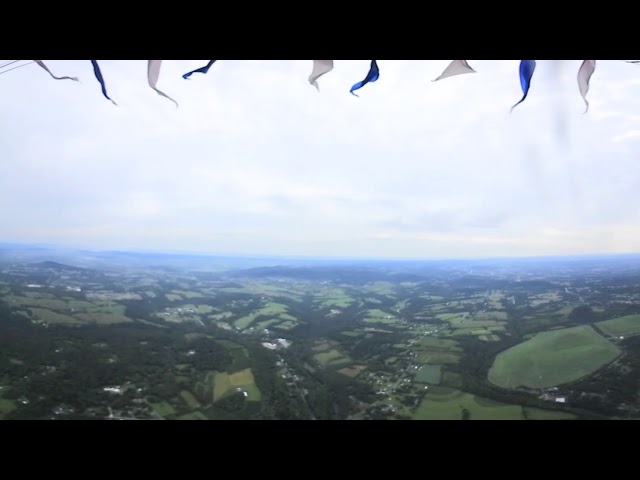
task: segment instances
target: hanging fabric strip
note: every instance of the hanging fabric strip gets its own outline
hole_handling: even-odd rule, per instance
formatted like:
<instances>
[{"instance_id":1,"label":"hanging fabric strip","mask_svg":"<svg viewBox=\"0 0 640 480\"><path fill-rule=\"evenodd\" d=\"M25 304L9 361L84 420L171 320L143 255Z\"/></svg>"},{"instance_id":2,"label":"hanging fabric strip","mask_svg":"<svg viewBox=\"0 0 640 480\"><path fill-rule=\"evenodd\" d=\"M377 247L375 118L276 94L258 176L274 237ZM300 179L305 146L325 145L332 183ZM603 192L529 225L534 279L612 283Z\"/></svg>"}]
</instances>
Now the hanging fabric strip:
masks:
<instances>
[{"instance_id":1,"label":"hanging fabric strip","mask_svg":"<svg viewBox=\"0 0 640 480\"><path fill-rule=\"evenodd\" d=\"M50 74L51 77L57 80L62 80L66 79L78 82L78 78L76 77L62 76L64 77L58 77L53 74L44 63L42 60L35 60L33 61Z\"/></svg>"},{"instance_id":2,"label":"hanging fabric strip","mask_svg":"<svg viewBox=\"0 0 640 480\"><path fill-rule=\"evenodd\" d=\"M370 69L367 75L364 80L357 83L352 86L350 90L350 93L357 97L359 96L353 92L369 83L377 81L379 77L379 69L376 60L372 60L371 63Z\"/></svg>"},{"instance_id":3,"label":"hanging fabric strip","mask_svg":"<svg viewBox=\"0 0 640 480\"><path fill-rule=\"evenodd\" d=\"M531 82L532 77L534 73L536 66L536 60L521 60L519 71L521 86L523 92L523 96L520 101L511 107L511 112L518 105L524 101L527 97Z\"/></svg>"},{"instance_id":4,"label":"hanging fabric strip","mask_svg":"<svg viewBox=\"0 0 640 480\"><path fill-rule=\"evenodd\" d=\"M589 86L590 79L595 70L596 66L596 60L584 60L578 72L578 76L577 76L580 93L585 103L586 107L585 113L587 113L589 109L589 103L586 98L586 96L589 90Z\"/></svg>"},{"instance_id":5,"label":"hanging fabric strip","mask_svg":"<svg viewBox=\"0 0 640 480\"><path fill-rule=\"evenodd\" d=\"M462 74L471 73L477 73L474 69L470 67L466 60L453 60L447 67L439 77L434 80L434 82L440 80L448 78L454 76Z\"/></svg>"},{"instance_id":6,"label":"hanging fabric strip","mask_svg":"<svg viewBox=\"0 0 640 480\"><path fill-rule=\"evenodd\" d=\"M160 68L163 60L148 60L148 82L151 88L155 91L160 95L168 99L174 103L178 108L178 103L173 99L161 91L156 88L157 83L159 78Z\"/></svg>"},{"instance_id":7,"label":"hanging fabric strip","mask_svg":"<svg viewBox=\"0 0 640 480\"><path fill-rule=\"evenodd\" d=\"M334 67L334 60L313 60L313 69L311 74L308 79L310 84L313 85L319 92L319 87L317 81L321 76L325 74L330 72Z\"/></svg>"},{"instance_id":8,"label":"hanging fabric strip","mask_svg":"<svg viewBox=\"0 0 640 480\"><path fill-rule=\"evenodd\" d=\"M115 105L117 105L108 95L106 89L106 88L103 77L100 70L97 60L91 60L92 65L94 70L94 73L97 79L101 85L101 87L103 95Z\"/></svg>"},{"instance_id":9,"label":"hanging fabric strip","mask_svg":"<svg viewBox=\"0 0 640 480\"><path fill-rule=\"evenodd\" d=\"M210 60L205 66L187 73L182 76L184 79L188 79L193 73L201 73L206 74L210 68L216 61L217 60Z\"/></svg>"}]
</instances>

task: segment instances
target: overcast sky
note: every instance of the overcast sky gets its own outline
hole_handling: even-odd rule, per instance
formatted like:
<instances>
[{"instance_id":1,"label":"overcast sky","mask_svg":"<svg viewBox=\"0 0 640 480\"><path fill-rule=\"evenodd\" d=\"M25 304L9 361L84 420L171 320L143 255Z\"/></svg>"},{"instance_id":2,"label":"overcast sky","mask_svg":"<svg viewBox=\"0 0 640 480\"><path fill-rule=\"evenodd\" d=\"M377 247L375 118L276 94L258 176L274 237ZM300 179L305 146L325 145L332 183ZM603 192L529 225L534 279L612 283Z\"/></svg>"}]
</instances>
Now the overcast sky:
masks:
<instances>
[{"instance_id":1,"label":"overcast sky","mask_svg":"<svg viewBox=\"0 0 640 480\"><path fill-rule=\"evenodd\" d=\"M99 61L109 94L118 107L103 98L89 61L44 61L56 75L78 76L81 83L54 80L35 64L0 75L0 241L49 243L104 249L192 251L213 253L434 258L640 252L640 66L614 61L599 61L591 82L589 113L585 115L575 76L582 61L539 61L528 98L510 114L508 109L521 98L517 61L469 60L477 72L433 82L450 61L378 61L381 79L359 90L360 99L348 94L351 86L366 76L369 60L336 60L334 70L319 79L320 94L308 82L312 61L218 61L206 75L195 74L187 82L180 75L206 64L207 60L164 61L157 87L179 102L179 108L153 91L146 82L146 60Z\"/></svg>"}]
</instances>

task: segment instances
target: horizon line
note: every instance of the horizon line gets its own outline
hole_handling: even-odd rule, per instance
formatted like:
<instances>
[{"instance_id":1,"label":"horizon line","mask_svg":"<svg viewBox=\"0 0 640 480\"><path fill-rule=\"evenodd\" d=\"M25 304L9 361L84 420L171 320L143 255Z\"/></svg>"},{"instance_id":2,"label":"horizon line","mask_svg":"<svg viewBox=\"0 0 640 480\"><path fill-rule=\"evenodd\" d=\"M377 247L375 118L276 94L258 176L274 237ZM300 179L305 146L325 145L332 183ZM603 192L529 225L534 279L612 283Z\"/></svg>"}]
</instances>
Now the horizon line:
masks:
<instances>
[{"instance_id":1,"label":"horizon line","mask_svg":"<svg viewBox=\"0 0 640 480\"><path fill-rule=\"evenodd\" d=\"M229 253L176 250L145 250L133 248L129 249L100 249L59 244L41 243L0 242L0 248L16 247L46 248L90 252L96 254L130 254L149 255L214 257L234 259L244 258L251 259L273 259L357 261L431 262L436 261L471 261L545 259L595 258L640 256L640 252L600 253L526 255L515 255L474 257L464 256L456 257L452 256L442 257L394 257L339 255L318 255L251 253Z\"/></svg>"}]
</instances>

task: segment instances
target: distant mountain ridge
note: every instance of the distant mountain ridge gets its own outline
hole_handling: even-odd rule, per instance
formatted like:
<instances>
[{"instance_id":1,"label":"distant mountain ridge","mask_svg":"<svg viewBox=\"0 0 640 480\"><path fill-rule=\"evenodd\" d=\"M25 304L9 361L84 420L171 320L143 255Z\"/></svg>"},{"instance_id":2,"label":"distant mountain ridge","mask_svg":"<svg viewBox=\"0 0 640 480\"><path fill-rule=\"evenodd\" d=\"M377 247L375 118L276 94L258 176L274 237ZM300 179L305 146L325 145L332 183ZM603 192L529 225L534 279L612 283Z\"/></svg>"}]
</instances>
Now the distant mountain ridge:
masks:
<instances>
[{"instance_id":1,"label":"distant mountain ridge","mask_svg":"<svg viewBox=\"0 0 640 480\"><path fill-rule=\"evenodd\" d=\"M66 271L85 272L89 269L74 266L60 263L52 261L44 261L37 263L32 264L29 266L40 268L56 269L57 270Z\"/></svg>"}]
</instances>

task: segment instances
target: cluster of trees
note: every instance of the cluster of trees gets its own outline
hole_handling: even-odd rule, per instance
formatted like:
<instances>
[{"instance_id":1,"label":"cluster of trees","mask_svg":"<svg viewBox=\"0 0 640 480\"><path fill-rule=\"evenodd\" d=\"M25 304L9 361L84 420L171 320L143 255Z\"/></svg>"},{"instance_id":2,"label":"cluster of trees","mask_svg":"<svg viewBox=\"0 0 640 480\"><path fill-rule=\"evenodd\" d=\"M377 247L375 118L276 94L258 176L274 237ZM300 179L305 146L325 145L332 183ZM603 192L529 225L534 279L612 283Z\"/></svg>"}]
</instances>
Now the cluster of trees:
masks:
<instances>
[{"instance_id":1,"label":"cluster of trees","mask_svg":"<svg viewBox=\"0 0 640 480\"><path fill-rule=\"evenodd\" d=\"M571 385L571 389L576 393L571 398L571 403L578 407L590 410L605 415L624 418L629 417L640 418L640 405L638 401L638 392L640 392L640 337L627 337L621 344L626 353L620 359L601 371Z\"/></svg>"},{"instance_id":2,"label":"cluster of trees","mask_svg":"<svg viewBox=\"0 0 640 480\"><path fill-rule=\"evenodd\" d=\"M27 399L28 403L18 402L18 407L8 418L50 418L54 408L62 404L69 406L79 414L90 410L103 416L107 406L122 408L132 405L134 399L143 397L152 402L176 399L182 389L193 387L193 382L176 381L175 364L183 365L182 373L195 380L199 372L229 369L236 360L228 349L213 338L203 336L186 342L184 334L188 330L178 325L171 328L159 328L136 323L110 326L87 325L72 329L53 325L48 328L32 324L0 302L0 370L4 373L1 380L9 388L2 391L6 398ZM256 341L211 327L207 332L243 342L253 360L243 367L251 366L259 388L263 393L263 402L247 402L247 411L239 411L231 405L235 419L260 416L261 405L266 405L264 418L300 418L301 407L298 403L289 401L287 386L278 380L275 369L275 357ZM143 388L143 393L131 388L121 395L111 395L101 390L106 386L123 385L128 382ZM218 413L226 410L225 404L216 405ZM189 355L189 350L194 350L197 354Z\"/></svg>"}]
</instances>

